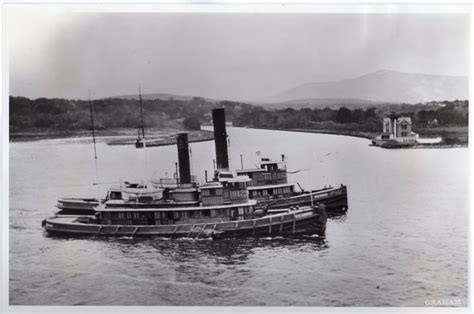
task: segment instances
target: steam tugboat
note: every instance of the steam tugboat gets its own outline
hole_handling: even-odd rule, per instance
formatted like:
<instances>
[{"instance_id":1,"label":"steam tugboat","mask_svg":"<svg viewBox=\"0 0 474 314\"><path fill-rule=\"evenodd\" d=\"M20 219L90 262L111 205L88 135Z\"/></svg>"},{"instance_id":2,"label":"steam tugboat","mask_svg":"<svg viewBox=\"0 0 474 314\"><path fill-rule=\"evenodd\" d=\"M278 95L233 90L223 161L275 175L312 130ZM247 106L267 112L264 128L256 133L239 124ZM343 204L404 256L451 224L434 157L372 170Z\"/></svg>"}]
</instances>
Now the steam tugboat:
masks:
<instances>
[{"instance_id":1,"label":"steam tugboat","mask_svg":"<svg viewBox=\"0 0 474 314\"><path fill-rule=\"evenodd\" d=\"M257 200L249 199L248 184L251 180L248 176L242 175L234 176L229 170L227 150L227 138L225 127L224 108L213 109L214 130L217 168L213 180L199 186L191 182L187 133L178 134L179 184L177 188L166 191L157 189L146 196L142 194L124 193L123 189L110 189L106 199L94 208L94 215L58 215L45 219L42 224L45 230L50 234L79 235L134 236L193 237L210 237L215 238L249 236L255 237L280 235L284 236L300 234L317 234L323 236L325 232L327 217L324 205L300 207L292 207L287 209L267 211L256 209Z\"/></svg>"},{"instance_id":2,"label":"steam tugboat","mask_svg":"<svg viewBox=\"0 0 474 314\"><path fill-rule=\"evenodd\" d=\"M288 182L288 175L285 157L283 154L281 161L273 161L268 158L261 158L258 168L236 170L237 175L248 176L251 180L248 187L249 193L249 197L258 201L259 205L270 209L285 208L292 206L301 206L313 204L318 202L324 204L328 212L345 212L348 206L347 197L347 187L341 184L341 187L325 187L319 190L305 191L300 187L301 191L295 191L295 184Z\"/></svg>"},{"instance_id":3,"label":"steam tugboat","mask_svg":"<svg viewBox=\"0 0 474 314\"><path fill-rule=\"evenodd\" d=\"M250 178L248 184L249 198L258 201L257 207L263 209L281 209L293 206L307 206L319 203L324 204L329 215L344 213L348 209L347 187L343 185L336 187L325 187L321 189L308 191L303 190L299 184L300 191L296 191L296 185L288 182L288 174L286 166L286 159L283 154L281 161L274 161L267 158L262 158L258 167L251 169L242 169L236 170L237 176L244 176ZM167 195L180 186L178 181L171 179L160 179L160 181L151 181L140 184L136 184L125 182L118 187L110 188L106 198L100 201L95 198L60 198L56 206L60 209L59 214L66 215L78 215L82 214L91 215L95 213L94 208L100 204L108 201L111 196L121 193L124 199L136 199L145 200L150 193L163 193ZM216 159L228 169L228 161L226 125L224 111L222 115L217 118L223 120L222 129L219 129L218 121L214 119L214 132L220 133L220 137L215 135L216 153ZM193 184L197 185L195 179L192 175ZM180 140L178 135L178 145L180 145Z\"/></svg>"}]
</instances>

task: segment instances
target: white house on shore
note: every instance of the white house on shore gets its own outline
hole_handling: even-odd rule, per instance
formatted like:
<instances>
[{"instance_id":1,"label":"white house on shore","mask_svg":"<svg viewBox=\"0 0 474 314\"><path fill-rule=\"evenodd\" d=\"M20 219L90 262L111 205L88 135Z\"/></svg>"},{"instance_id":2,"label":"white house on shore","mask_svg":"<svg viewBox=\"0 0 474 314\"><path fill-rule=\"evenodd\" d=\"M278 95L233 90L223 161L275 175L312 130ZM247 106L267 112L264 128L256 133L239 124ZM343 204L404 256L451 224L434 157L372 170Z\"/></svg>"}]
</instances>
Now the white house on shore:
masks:
<instances>
[{"instance_id":1,"label":"white house on shore","mask_svg":"<svg viewBox=\"0 0 474 314\"><path fill-rule=\"evenodd\" d=\"M383 123L383 133L377 137L372 141L374 145L382 146L386 144L399 144L403 145L416 144L419 139L419 135L412 131L412 122L410 117L397 117L393 115L384 118Z\"/></svg>"}]
</instances>

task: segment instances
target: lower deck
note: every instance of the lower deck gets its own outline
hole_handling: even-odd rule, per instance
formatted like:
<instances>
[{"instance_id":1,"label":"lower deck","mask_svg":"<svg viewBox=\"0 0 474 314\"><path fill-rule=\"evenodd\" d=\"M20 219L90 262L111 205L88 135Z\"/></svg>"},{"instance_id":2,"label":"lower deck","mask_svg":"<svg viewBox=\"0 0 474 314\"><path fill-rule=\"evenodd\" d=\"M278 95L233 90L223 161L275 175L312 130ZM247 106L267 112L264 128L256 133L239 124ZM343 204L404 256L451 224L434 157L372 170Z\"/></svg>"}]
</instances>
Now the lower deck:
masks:
<instances>
[{"instance_id":1,"label":"lower deck","mask_svg":"<svg viewBox=\"0 0 474 314\"><path fill-rule=\"evenodd\" d=\"M237 206L239 207L209 209L203 208L199 209L185 210L150 211L122 211L118 210L114 211L103 211L99 212L98 217L101 223L105 225L164 225L187 224L210 222L216 222L235 221L255 218L253 206Z\"/></svg>"}]
</instances>

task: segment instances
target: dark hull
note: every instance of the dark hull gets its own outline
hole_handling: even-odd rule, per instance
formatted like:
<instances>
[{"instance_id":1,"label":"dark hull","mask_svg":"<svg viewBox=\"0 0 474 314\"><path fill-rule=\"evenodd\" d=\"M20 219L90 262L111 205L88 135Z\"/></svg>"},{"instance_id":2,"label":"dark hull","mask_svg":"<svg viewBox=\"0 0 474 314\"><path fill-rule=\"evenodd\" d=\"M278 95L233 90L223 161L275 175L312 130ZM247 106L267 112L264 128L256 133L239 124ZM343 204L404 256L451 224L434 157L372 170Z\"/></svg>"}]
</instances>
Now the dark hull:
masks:
<instances>
[{"instance_id":1,"label":"dark hull","mask_svg":"<svg viewBox=\"0 0 474 314\"><path fill-rule=\"evenodd\" d=\"M282 214L274 215L255 219L214 223L181 224L171 225L141 225L137 226L129 225L103 225L77 222L77 218L71 217L52 217L43 221L43 226L47 232L54 235L79 236L107 236L148 237L152 236L171 237L210 238L218 239L223 238L252 237L287 236L306 234L317 234L324 237L326 226L327 216L324 209L314 209L309 208Z\"/></svg>"},{"instance_id":2,"label":"dark hull","mask_svg":"<svg viewBox=\"0 0 474 314\"><path fill-rule=\"evenodd\" d=\"M413 147L417 145L417 142L413 141L413 142L402 143L394 140L372 140L372 145L375 146L391 149L391 148L395 149L400 148L408 148Z\"/></svg>"},{"instance_id":3,"label":"dark hull","mask_svg":"<svg viewBox=\"0 0 474 314\"><path fill-rule=\"evenodd\" d=\"M347 211L348 206L347 193L347 188L343 186L339 188L324 190L310 192L314 195L313 196L313 200L311 200L311 195L309 192L297 195L292 197L263 202L261 204L269 209L279 209L292 207L297 206L306 206L319 203L324 204L328 213L335 212L343 212Z\"/></svg>"}]
</instances>

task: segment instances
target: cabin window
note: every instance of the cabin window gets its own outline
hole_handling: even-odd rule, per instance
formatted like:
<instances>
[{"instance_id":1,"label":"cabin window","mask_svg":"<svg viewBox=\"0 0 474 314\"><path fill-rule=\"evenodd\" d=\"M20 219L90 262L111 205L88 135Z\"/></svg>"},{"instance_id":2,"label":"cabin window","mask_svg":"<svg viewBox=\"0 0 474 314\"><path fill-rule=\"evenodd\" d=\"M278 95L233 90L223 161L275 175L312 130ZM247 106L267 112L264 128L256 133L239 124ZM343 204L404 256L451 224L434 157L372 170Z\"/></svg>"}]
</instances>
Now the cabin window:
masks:
<instances>
[{"instance_id":1,"label":"cabin window","mask_svg":"<svg viewBox=\"0 0 474 314\"><path fill-rule=\"evenodd\" d=\"M407 132L403 132L400 134L404 137L408 136L407 135Z\"/></svg>"},{"instance_id":2,"label":"cabin window","mask_svg":"<svg viewBox=\"0 0 474 314\"><path fill-rule=\"evenodd\" d=\"M210 190L209 191L209 195L213 195L212 196L216 195L216 190L212 189Z\"/></svg>"},{"instance_id":3,"label":"cabin window","mask_svg":"<svg viewBox=\"0 0 474 314\"><path fill-rule=\"evenodd\" d=\"M189 218L194 218L194 211L188 211L188 214Z\"/></svg>"},{"instance_id":4,"label":"cabin window","mask_svg":"<svg viewBox=\"0 0 474 314\"><path fill-rule=\"evenodd\" d=\"M153 201L153 198L150 196L140 196L142 197L138 197L139 202L149 202Z\"/></svg>"},{"instance_id":5,"label":"cabin window","mask_svg":"<svg viewBox=\"0 0 474 314\"><path fill-rule=\"evenodd\" d=\"M407 128L407 125L406 124L402 124L401 128L404 130L408 129Z\"/></svg>"},{"instance_id":6,"label":"cabin window","mask_svg":"<svg viewBox=\"0 0 474 314\"><path fill-rule=\"evenodd\" d=\"M119 191L111 191L109 195L109 198L112 200L121 200L122 198L122 193Z\"/></svg>"},{"instance_id":7,"label":"cabin window","mask_svg":"<svg viewBox=\"0 0 474 314\"><path fill-rule=\"evenodd\" d=\"M210 217L211 213L210 210L205 210L202 212L203 216L204 217Z\"/></svg>"}]
</instances>

